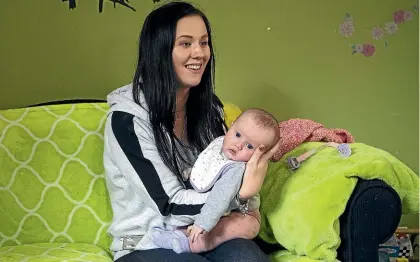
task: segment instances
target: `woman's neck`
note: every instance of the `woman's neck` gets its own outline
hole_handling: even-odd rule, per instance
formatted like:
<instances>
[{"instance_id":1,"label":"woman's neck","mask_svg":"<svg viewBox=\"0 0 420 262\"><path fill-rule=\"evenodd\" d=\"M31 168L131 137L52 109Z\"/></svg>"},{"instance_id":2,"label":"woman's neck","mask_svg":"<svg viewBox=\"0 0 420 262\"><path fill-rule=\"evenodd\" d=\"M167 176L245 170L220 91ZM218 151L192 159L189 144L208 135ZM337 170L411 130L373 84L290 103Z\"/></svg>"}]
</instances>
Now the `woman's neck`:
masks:
<instances>
[{"instance_id":1,"label":"woman's neck","mask_svg":"<svg viewBox=\"0 0 420 262\"><path fill-rule=\"evenodd\" d=\"M189 95L189 88L181 88L177 90L176 97L176 112L180 112L185 111L186 106Z\"/></svg>"},{"instance_id":2,"label":"woman's neck","mask_svg":"<svg viewBox=\"0 0 420 262\"><path fill-rule=\"evenodd\" d=\"M189 89L185 88L184 88L177 90L176 99L176 106L175 119L174 132L177 137L183 142L187 142L186 125L186 106L189 94Z\"/></svg>"}]
</instances>

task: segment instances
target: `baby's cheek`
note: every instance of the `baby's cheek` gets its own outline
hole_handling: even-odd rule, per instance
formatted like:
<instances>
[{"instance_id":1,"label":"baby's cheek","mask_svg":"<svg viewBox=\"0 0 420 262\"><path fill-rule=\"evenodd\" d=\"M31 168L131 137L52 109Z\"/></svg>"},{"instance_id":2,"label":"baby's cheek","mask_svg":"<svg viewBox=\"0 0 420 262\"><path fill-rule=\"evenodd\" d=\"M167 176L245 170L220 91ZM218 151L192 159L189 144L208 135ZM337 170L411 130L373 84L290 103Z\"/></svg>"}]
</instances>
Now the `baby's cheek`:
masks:
<instances>
[{"instance_id":1,"label":"baby's cheek","mask_svg":"<svg viewBox=\"0 0 420 262\"><path fill-rule=\"evenodd\" d=\"M254 154L255 150L248 150L246 156L246 161L250 161L249 160L252 156Z\"/></svg>"}]
</instances>

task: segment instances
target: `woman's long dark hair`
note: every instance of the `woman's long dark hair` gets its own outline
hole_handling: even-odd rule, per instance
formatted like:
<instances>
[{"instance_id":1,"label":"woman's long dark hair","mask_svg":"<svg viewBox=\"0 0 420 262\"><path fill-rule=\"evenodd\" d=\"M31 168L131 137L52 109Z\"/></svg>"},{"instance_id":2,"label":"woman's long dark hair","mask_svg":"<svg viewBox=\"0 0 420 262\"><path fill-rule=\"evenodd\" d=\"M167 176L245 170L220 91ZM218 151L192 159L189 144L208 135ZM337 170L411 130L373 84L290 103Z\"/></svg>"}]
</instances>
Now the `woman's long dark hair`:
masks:
<instances>
[{"instance_id":1,"label":"woman's long dark hair","mask_svg":"<svg viewBox=\"0 0 420 262\"><path fill-rule=\"evenodd\" d=\"M226 126L223 117L223 105L214 93L215 62L211 34L210 24L206 16L199 10L190 4L183 2L172 2L156 9L149 14L145 20L141 31L139 43L138 63L133 83L133 96L136 103L140 104L140 92L143 92L148 107L150 120L159 154L166 166L182 180L182 173L180 161L187 162L175 145L175 141L181 142L174 134L174 128L176 105L176 92L179 86L173 64L172 55L176 34L177 21L186 16L197 15L203 19L207 29L209 47L212 55L206 67L199 85L190 89L188 100L186 106L187 130L187 136L189 144L200 152L215 138L224 134Z\"/></svg>"}]
</instances>

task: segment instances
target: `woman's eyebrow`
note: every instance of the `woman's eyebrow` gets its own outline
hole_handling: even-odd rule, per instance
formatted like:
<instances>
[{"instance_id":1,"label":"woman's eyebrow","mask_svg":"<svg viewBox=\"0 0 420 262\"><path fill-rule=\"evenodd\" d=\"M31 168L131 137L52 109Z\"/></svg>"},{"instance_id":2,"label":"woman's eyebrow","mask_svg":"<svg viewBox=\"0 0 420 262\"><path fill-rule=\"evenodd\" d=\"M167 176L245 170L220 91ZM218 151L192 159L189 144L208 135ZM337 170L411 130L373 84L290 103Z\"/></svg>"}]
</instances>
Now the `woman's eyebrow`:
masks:
<instances>
[{"instance_id":1,"label":"woman's eyebrow","mask_svg":"<svg viewBox=\"0 0 420 262\"><path fill-rule=\"evenodd\" d=\"M185 38L193 39L193 36L189 35L182 35L180 36L176 39ZM204 34L204 35L199 38L207 38L208 36L208 34Z\"/></svg>"},{"instance_id":2,"label":"woman's eyebrow","mask_svg":"<svg viewBox=\"0 0 420 262\"><path fill-rule=\"evenodd\" d=\"M182 35L180 36L176 39L184 38L188 38L192 39L193 37L189 35Z\"/></svg>"}]
</instances>

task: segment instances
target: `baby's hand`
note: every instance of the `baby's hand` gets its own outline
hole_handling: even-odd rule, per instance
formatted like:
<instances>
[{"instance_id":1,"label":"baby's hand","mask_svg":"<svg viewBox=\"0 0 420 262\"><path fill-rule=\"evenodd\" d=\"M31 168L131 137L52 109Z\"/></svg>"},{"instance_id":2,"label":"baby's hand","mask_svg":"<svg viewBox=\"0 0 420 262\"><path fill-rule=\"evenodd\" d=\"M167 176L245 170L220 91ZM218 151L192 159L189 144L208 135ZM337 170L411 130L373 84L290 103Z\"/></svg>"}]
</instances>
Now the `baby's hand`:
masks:
<instances>
[{"instance_id":1,"label":"baby's hand","mask_svg":"<svg viewBox=\"0 0 420 262\"><path fill-rule=\"evenodd\" d=\"M192 225L188 227L187 232L187 236L188 236L191 243L192 243L197 240L198 236L204 232L204 230L200 227L196 225Z\"/></svg>"}]
</instances>

